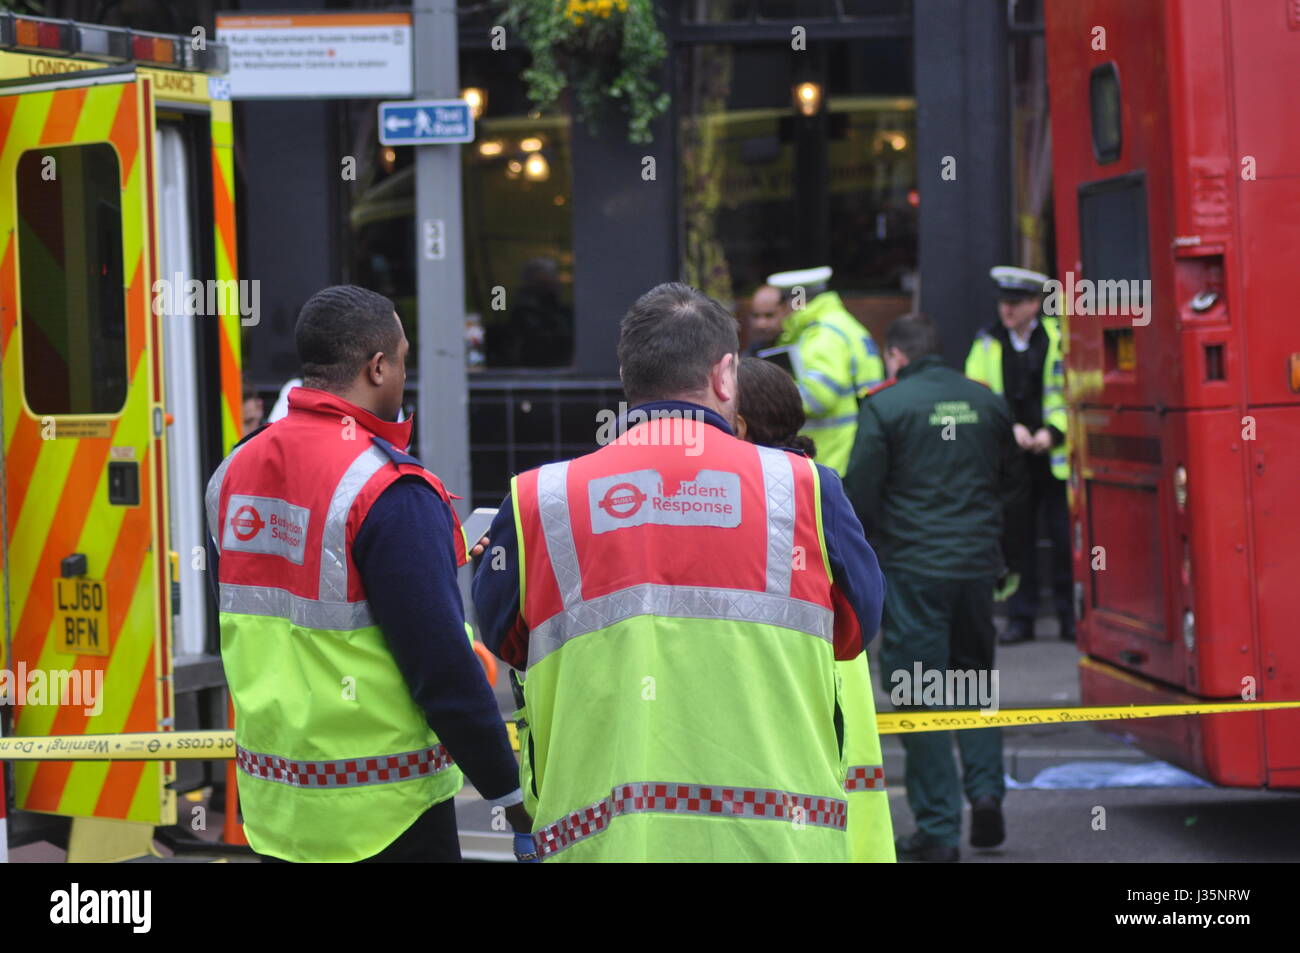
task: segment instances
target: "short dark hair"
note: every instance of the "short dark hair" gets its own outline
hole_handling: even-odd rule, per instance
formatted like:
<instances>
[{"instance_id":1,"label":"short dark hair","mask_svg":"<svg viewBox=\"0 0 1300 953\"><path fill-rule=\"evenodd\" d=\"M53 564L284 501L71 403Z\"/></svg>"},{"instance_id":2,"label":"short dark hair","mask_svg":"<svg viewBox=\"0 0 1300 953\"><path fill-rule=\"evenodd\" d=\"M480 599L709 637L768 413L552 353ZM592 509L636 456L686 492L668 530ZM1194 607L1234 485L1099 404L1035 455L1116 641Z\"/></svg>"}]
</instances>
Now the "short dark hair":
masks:
<instances>
[{"instance_id":1,"label":"short dark hair","mask_svg":"<svg viewBox=\"0 0 1300 953\"><path fill-rule=\"evenodd\" d=\"M623 386L628 401L633 404L695 393L707 387L709 370L725 355L739 353L739 340L736 320L716 300L685 284L674 282L660 284L637 299L621 322L618 355Z\"/></svg>"},{"instance_id":2,"label":"short dark hair","mask_svg":"<svg viewBox=\"0 0 1300 953\"><path fill-rule=\"evenodd\" d=\"M377 352L395 356L401 337L398 323L394 319L395 307L390 298L354 285L329 286L317 292L303 306L296 321L295 340L305 386L328 390L343 389L352 382L368 360Z\"/></svg>"},{"instance_id":3,"label":"short dark hair","mask_svg":"<svg viewBox=\"0 0 1300 953\"><path fill-rule=\"evenodd\" d=\"M900 315L888 327L885 338L885 348L895 348L903 353L911 361L939 352L939 339L937 331L930 320L925 315L918 313Z\"/></svg>"},{"instance_id":4,"label":"short dark hair","mask_svg":"<svg viewBox=\"0 0 1300 953\"><path fill-rule=\"evenodd\" d=\"M792 377L778 365L758 357L746 356L740 362L738 375L739 387L737 412L743 417L747 428L746 439L761 445L799 449L811 457L815 455L815 446L811 439L798 433L805 426L806 418L801 396Z\"/></svg>"}]
</instances>

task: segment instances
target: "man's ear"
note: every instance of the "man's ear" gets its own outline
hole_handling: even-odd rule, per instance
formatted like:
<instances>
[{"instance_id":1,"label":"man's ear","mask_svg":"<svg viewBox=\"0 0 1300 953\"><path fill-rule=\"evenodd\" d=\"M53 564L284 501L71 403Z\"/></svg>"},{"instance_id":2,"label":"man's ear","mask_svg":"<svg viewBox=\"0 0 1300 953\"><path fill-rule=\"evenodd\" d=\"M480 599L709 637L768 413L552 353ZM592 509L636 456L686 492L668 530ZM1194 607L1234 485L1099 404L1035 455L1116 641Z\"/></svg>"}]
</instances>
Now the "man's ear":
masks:
<instances>
[{"instance_id":1,"label":"man's ear","mask_svg":"<svg viewBox=\"0 0 1300 953\"><path fill-rule=\"evenodd\" d=\"M714 394L720 401L726 402L732 400L737 396L738 386L738 372L737 355L733 352L722 357L712 370L711 375L711 382Z\"/></svg>"},{"instance_id":2,"label":"man's ear","mask_svg":"<svg viewBox=\"0 0 1300 953\"><path fill-rule=\"evenodd\" d=\"M384 377L383 362L385 356L383 352L377 352L368 360L366 368L367 376L370 382L376 386L382 386Z\"/></svg>"}]
</instances>

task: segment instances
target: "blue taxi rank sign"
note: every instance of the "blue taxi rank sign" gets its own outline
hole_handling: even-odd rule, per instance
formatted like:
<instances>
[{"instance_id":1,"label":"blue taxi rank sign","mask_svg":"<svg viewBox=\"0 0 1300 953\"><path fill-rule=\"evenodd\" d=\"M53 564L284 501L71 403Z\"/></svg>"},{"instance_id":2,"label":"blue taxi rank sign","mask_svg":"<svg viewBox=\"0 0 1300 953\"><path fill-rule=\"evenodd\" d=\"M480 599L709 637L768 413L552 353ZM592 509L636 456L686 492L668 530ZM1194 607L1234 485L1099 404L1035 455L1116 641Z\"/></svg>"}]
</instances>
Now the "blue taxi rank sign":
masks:
<instances>
[{"instance_id":1,"label":"blue taxi rank sign","mask_svg":"<svg viewBox=\"0 0 1300 953\"><path fill-rule=\"evenodd\" d=\"M474 138L474 123L469 103L464 100L430 100L426 101L395 101L379 103L379 139L381 144L388 146L472 142Z\"/></svg>"}]
</instances>

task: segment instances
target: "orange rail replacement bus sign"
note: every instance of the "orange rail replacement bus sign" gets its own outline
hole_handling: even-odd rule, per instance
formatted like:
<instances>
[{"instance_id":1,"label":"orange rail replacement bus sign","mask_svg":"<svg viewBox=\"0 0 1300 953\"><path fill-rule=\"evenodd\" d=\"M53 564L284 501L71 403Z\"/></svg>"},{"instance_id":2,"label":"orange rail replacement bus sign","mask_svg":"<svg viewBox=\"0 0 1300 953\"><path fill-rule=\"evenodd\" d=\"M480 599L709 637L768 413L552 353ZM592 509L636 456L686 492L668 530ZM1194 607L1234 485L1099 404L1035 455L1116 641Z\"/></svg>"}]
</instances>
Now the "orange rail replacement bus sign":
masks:
<instances>
[{"instance_id":1,"label":"orange rail replacement bus sign","mask_svg":"<svg viewBox=\"0 0 1300 953\"><path fill-rule=\"evenodd\" d=\"M106 589L102 581L83 577L71 578L54 578L55 631L58 636L58 651L79 655L109 656L110 648Z\"/></svg>"}]
</instances>

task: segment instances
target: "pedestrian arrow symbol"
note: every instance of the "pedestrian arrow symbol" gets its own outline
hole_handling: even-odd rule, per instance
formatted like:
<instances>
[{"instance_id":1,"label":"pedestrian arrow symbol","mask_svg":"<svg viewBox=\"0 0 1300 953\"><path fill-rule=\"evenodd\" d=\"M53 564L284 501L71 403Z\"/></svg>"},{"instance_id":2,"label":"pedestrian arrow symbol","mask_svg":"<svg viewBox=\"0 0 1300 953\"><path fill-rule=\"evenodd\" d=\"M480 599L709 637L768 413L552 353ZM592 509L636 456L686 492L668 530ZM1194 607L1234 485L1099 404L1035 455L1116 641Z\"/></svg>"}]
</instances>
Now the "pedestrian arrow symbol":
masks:
<instances>
[{"instance_id":1,"label":"pedestrian arrow symbol","mask_svg":"<svg viewBox=\"0 0 1300 953\"><path fill-rule=\"evenodd\" d=\"M474 123L469 103L464 100L436 100L432 101L392 101L379 103L379 138L382 145L408 145L473 142L474 137Z\"/></svg>"}]
</instances>

